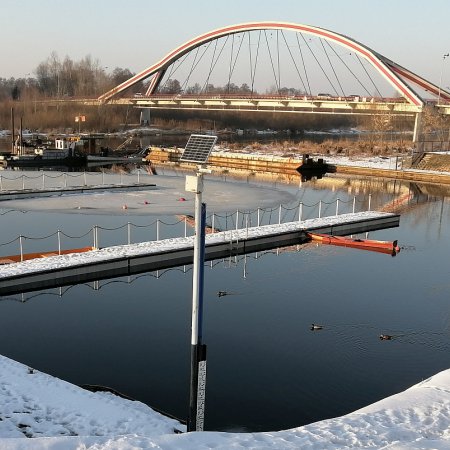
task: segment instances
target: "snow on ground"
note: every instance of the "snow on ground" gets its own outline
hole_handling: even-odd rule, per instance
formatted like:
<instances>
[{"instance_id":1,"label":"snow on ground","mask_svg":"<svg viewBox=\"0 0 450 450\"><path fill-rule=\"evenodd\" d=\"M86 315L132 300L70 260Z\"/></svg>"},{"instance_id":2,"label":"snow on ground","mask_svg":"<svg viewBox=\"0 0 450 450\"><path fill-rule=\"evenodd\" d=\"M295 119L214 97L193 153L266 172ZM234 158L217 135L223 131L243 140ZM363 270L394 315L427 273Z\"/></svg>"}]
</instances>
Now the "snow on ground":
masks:
<instances>
[{"instance_id":1,"label":"snow on ground","mask_svg":"<svg viewBox=\"0 0 450 450\"><path fill-rule=\"evenodd\" d=\"M123 399L108 393L91 393L71 384L27 367L0 355L0 449L5 450L130 450L157 449L162 450L259 449L287 450L300 449L318 449L322 450L371 448L397 450L412 449L450 449L450 370L446 370L420 383L405 391L344 416L318 422L301 427L277 432L249 433L208 432L175 434L174 429L185 431L185 427L176 421L163 416L141 403Z\"/></svg>"}]
</instances>

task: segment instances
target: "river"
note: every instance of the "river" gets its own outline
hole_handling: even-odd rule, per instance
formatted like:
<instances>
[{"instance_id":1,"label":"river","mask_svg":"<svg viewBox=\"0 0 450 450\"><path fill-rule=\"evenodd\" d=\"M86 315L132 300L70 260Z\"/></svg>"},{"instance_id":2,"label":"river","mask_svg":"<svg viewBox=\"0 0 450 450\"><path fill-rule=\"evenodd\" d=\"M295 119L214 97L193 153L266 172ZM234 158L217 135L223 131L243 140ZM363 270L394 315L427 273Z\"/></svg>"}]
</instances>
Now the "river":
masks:
<instances>
[{"instance_id":1,"label":"river","mask_svg":"<svg viewBox=\"0 0 450 450\"><path fill-rule=\"evenodd\" d=\"M396 257L353 249L311 245L270 251L207 263L205 277L204 342L208 345L205 429L209 430L262 431L285 429L350 412L408 387L449 366L450 334L450 293L448 257L450 249L449 204L450 193L436 186L416 185L391 181L332 176L302 184L275 183L269 186L292 195L292 209L299 200L310 205L322 199L326 205L339 198L349 201L355 194L361 201L372 193L372 208L396 208L401 215L400 228L370 232L372 239L398 239L402 250ZM188 406L192 269L188 266L134 276L0 298L0 353L75 384L95 384L107 386L183 419L187 416ZM44 211L10 211L3 205L0 216L3 244L20 233L53 233L57 228L80 234L95 223L114 228L128 222L175 221L173 216L141 216L113 214L71 214ZM320 323L324 330L310 331L311 323ZM380 333L393 335L393 340L380 341ZM266 184L246 179L238 183ZM228 295L219 298L218 291L226 291Z\"/></svg>"}]
</instances>

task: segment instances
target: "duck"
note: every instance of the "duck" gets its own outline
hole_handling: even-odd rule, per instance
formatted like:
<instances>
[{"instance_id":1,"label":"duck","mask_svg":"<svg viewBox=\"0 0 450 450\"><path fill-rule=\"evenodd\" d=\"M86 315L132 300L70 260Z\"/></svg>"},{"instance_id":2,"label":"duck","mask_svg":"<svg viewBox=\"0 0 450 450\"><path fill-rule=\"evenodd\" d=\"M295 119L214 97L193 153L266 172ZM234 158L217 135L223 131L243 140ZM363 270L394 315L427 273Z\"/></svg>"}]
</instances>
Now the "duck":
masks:
<instances>
[{"instance_id":1,"label":"duck","mask_svg":"<svg viewBox=\"0 0 450 450\"><path fill-rule=\"evenodd\" d=\"M228 292L226 291L218 291L217 294L218 297L222 297L228 295Z\"/></svg>"},{"instance_id":2,"label":"duck","mask_svg":"<svg viewBox=\"0 0 450 450\"><path fill-rule=\"evenodd\" d=\"M380 340L392 340L393 338L393 336L392 335L382 334L379 336Z\"/></svg>"},{"instance_id":3,"label":"duck","mask_svg":"<svg viewBox=\"0 0 450 450\"><path fill-rule=\"evenodd\" d=\"M314 323L312 324L310 329L313 331L322 330L323 328L323 326L322 325L314 324Z\"/></svg>"}]
</instances>

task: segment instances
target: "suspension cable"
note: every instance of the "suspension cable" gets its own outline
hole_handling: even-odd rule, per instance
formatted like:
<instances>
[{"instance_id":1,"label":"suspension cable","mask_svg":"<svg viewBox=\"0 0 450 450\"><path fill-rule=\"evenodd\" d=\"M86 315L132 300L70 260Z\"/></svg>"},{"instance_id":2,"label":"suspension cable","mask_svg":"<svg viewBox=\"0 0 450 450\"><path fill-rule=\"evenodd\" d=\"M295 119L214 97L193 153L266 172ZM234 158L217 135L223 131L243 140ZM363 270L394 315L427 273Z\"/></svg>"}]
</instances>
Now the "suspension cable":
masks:
<instances>
[{"instance_id":1,"label":"suspension cable","mask_svg":"<svg viewBox=\"0 0 450 450\"><path fill-rule=\"evenodd\" d=\"M291 50L286 40L283 30L281 30L281 33L285 42L286 46L288 50L292 60L295 68L302 84L304 91L307 92L307 90L303 79L301 75L296 62L294 58Z\"/></svg>"},{"instance_id":2,"label":"suspension cable","mask_svg":"<svg viewBox=\"0 0 450 450\"><path fill-rule=\"evenodd\" d=\"M367 71L364 65L358 55L355 53L356 56L360 64L363 68L366 74L370 80L375 89L380 97L383 98L383 96L374 82L372 78L368 72Z\"/></svg>"},{"instance_id":3,"label":"suspension cable","mask_svg":"<svg viewBox=\"0 0 450 450\"><path fill-rule=\"evenodd\" d=\"M356 80L366 92L369 96L370 94L370 92L357 76L345 62L331 45L330 45L328 41L326 42L347 69L353 76Z\"/></svg>"},{"instance_id":4,"label":"suspension cable","mask_svg":"<svg viewBox=\"0 0 450 450\"><path fill-rule=\"evenodd\" d=\"M335 70L334 66L331 61L327 51L326 50L322 38L320 38L320 41L324 52L330 65L334 75L336 79L341 90L343 96L345 97L345 93L340 82Z\"/></svg>"},{"instance_id":5,"label":"suspension cable","mask_svg":"<svg viewBox=\"0 0 450 450\"><path fill-rule=\"evenodd\" d=\"M308 92L311 97L312 95L311 87L310 85L308 75L306 70L306 66L301 47L299 40L299 36L298 38L299 33L296 33L296 37L298 45L298 48L301 56L303 67L305 73L305 77L307 82L308 87L307 94Z\"/></svg>"},{"instance_id":6,"label":"suspension cable","mask_svg":"<svg viewBox=\"0 0 450 450\"><path fill-rule=\"evenodd\" d=\"M337 95L339 95L333 84L328 76L326 72L320 63L310 46L303 35L304 34L301 34L304 41L311 53L314 58L319 66L322 72L330 84L332 88Z\"/></svg>"},{"instance_id":7,"label":"suspension cable","mask_svg":"<svg viewBox=\"0 0 450 450\"><path fill-rule=\"evenodd\" d=\"M280 91L281 89L281 78L280 65L280 61L279 42L279 31L277 28L276 32L277 50L277 56L278 72L278 76Z\"/></svg>"},{"instance_id":8,"label":"suspension cable","mask_svg":"<svg viewBox=\"0 0 450 450\"><path fill-rule=\"evenodd\" d=\"M268 41L267 36L266 30L263 30L268 51L271 64L277 90L278 94L280 93L280 88L279 86L275 68L274 65Z\"/></svg>"},{"instance_id":9,"label":"suspension cable","mask_svg":"<svg viewBox=\"0 0 450 450\"><path fill-rule=\"evenodd\" d=\"M233 65L230 75L229 83L231 81L231 77L234 72L236 65L241 49L244 40L244 36L243 35L241 40L240 38L240 42L238 50L236 54L236 56ZM234 35L233 36L234 38Z\"/></svg>"},{"instance_id":10,"label":"suspension cable","mask_svg":"<svg viewBox=\"0 0 450 450\"><path fill-rule=\"evenodd\" d=\"M256 73L257 60L258 60L260 44L261 36L261 30L259 30L258 39L258 41L256 53L254 66L253 73L251 89L252 97L254 93L254 84ZM250 39L249 42L250 44Z\"/></svg>"},{"instance_id":11,"label":"suspension cable","mask_svg":"<svg viewBox=\"0 0 450 450\"><path fill-rule=\"evenodd\" d=\"M211 62L210 71L207 78L205 87L207 88L210 77L222 53L228 41L229 37L229 35L227 35L227 36L216 58L215 59L215 55L216 53L218 40L216 40L215 46L212 59Z\"/></svg>"}]
</instances>

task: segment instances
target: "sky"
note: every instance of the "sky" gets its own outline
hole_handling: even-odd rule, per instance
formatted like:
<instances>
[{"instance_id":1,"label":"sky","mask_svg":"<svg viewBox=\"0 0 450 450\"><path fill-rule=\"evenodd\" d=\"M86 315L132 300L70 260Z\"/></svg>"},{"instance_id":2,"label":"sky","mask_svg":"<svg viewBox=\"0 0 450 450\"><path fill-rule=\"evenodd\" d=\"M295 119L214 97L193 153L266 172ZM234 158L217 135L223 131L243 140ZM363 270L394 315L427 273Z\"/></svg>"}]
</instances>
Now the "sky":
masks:
<instances>
[{"instance_id":1,"label":"sky","mask_svg":"<svg viewBox=\"0 0 450 450\"><path fill-rule=\"evenodd\" d=\"M442 87L450 86L450 57L444 60L442 56L450 51L450 30L447 25L450 14L450 0L430 0L426 3L420 0L227 0L222 2L210 0L171 0L166 3L153 0L79 0L75 1L47 0L0 0L0 78L31 76L39 63L45 61L54 50L63 59L66 55L76 61L87 55L99 60L101 66L110 72L116 67L127 68L134 72L139 72L159 60L170 51L191 38L220 27L239 23L263 20L276 20L316 26L349 36L413 71L438 84L442 75Z\"/></svg>"}]
</instances>

